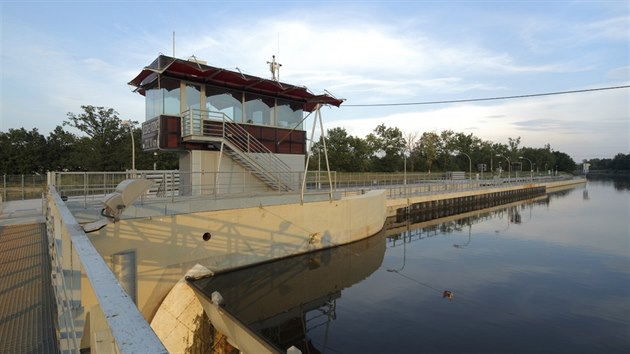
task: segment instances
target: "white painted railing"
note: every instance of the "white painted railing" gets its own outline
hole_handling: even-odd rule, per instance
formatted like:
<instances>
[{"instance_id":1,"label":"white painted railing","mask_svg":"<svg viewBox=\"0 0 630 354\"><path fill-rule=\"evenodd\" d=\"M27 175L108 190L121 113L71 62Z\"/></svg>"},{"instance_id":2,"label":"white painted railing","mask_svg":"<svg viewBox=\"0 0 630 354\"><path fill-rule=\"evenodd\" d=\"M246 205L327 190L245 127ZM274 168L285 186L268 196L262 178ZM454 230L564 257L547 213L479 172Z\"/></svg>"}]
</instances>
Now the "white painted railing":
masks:
<instances>
[{"instance_id":1,"label":"white painted railing","mask_svg":"<svg viewBox=\"0 0 630 354\"><path fill-rule=\"evenodd\" d=\"M60 349L62 353L79 353L81 349L89 348L91 353L166 353L167 351L141 314L136 306L124 291L114 275L63 202L54 185L50 185L47 196L47 230L49 249L53 268L52 282L57 302L58 318L58 328L60 336Z\"/></svg>"}]
</instances>

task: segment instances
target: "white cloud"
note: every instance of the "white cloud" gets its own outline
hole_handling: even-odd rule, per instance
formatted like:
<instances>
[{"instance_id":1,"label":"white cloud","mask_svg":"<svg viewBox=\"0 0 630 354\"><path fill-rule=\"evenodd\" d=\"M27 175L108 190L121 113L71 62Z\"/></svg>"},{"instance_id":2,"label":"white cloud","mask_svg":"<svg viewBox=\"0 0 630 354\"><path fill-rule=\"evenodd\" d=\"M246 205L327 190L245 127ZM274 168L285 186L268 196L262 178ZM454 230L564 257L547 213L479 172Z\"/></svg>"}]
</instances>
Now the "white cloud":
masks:
<instances>
[{"instance_id":1,"label":"white cloud","mask_svg":"<svg viewBox=\"0 0 630 354\"><path fill-rule=\"evenodd\" d=\"M481 139L499 143L507 143L509 137L522 137L522 146L541 147L548 143L556 150L568 153L578 161L585 158L606 156L610 157L619 152L629 152L628 141L630 134L628 130L629 108L628 89L587 93L508 101L499 101L493 104L459 104L428 110L412 110L405 112L359 119L334 119L326 123L326 128L343 127L352 135L363 137L370 133L379 124L399 128L404 132L417 132L452 130L456 132L472 133ZM343 116L345 112L356 108L343 108L334 113L335 117Z\"/></svg>"},{"instance_id":2,"label":"white cloud","mask_svg":"<svg viewBox=\"0 0 630 354\"><path fill-rule=\"evenodd\" d=\"M630 21L630 16L622 16L618 17L615 17L589 23L583 26L575 26L574 29L578 36L583 39L594 40L619 41L628 41L630 36L628 29L628 24Z\"/></svg>"},{"instance_id":3,"label":"white cloud","mask_svg":"<svg viewBox=\"0 0 630 354\"><path fill-rule=\"evenodd\" d=\"M470 90L496 90L504 87L479 79L485 74L494 77L501 74L563 72L574 70L570 65L554 63L537 65L523 64L505 52L496 52L467 43L448 43L429 36L428 30L417 28L413 31L373 21L363 23L360 19L337 23L323 22L313 19L309 22L297 21L287 21L284 17L256 21L245 27L218 28L211 37L184 39L178 42L178 52L185 56L193 53L213 65L232 68L235 62L242 71L264 77L269 76L265 62L277 51L278 35L280 40L281 79L290 82L303 83L319 93L325 88L346 97L366 101L379 98L416 97L428 91L436 93L458 93Z\"/></svg>"},{"instance_id":4,"label":"white cloud","mask_svg":"<svg viewBox=\"0 0 630 354\"><path fill-rule=\"evenodd\" d=\"M628 35L620 32L628 22L627 16L580 23L562 22L542 15L520 19L518 14L505 17L506 11L487 14L490 18L504 22L490 26L493 31L503 26L509 34L484 32L483 17L470 24L452 22L450 26L461 27L457 32L477 31L464 39L446 36L432 26L429 13L407 14L397 11L396 19L363 7L357 12L354 4L335 5L335 11L309 11L298 3L295 10L280 10L272 16L253 16L224 10L232 16L188 17L177 30L176 55L183 58L193 55L215 66L240 69L244 72L263 77L270 77L266 63L280 46L281 80L307 86L317 94L325 89L348 100L347 104L407 102L502 95L524 86L533 88L527 92L545 92L555 73L563 73L568 85L586 85L594 79L584 76L586 68L597 75L596 80L628 81L628 68L595 51L589 58L583 49L598 38L617 43ZM66 112L78 112L82 103L113 107L123 116L140 121L144 115L143 97L133 93L125 84L160 53L172 55L171 26L178 14L172 13L173 19L158 14L150 24L126 22L124 16L110 27L112 42L97 47L79 40L91 36L63 37L33 25L17 25L16 20L3 18L2 67L2 129L15 126L38 127L44 132L63 122ZM558 149L576 155L594 155L627 150L628 91L621 90L614 94L603 94L592 101L578 95L565 102L561 96L545 99L496 102L492 104L382 108L378 109L342 108L323 112L329 129L333 123L346 126L353 135L366 135L380 122L406 130L442 130L469 131L482 138L499 142L521 135L528 146L537 146L548 142ZM522 54L524 46L539 54L535 61ZM582 49L572 58L567 58L575 47ZM592 38L579 37L590 30ZM444 17L444 29L451 19ZM530 47L521 45L524 37ZM522 37L511 37L514 32L520 33Z\"/></svg>"}]
</instances>

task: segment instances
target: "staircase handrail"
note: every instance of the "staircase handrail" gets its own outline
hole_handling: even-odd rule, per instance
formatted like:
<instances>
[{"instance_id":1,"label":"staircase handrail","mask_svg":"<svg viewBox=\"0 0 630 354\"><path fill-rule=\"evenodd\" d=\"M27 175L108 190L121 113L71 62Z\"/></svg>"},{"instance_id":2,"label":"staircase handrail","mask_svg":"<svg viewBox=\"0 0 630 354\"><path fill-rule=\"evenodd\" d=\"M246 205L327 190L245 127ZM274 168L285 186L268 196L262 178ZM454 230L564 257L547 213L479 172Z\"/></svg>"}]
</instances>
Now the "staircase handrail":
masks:
<instances>
[{"instance_id":1,"label":"staircase handrail","mask_svg":"<svg viewBox=\"0 0 630 354\"><path fill-rule=\"evenodd\" d=\"M271 151L242 127L231 119L224 112L219 112L195 109L190 109L182 113L182 136L198 135L203 136L219 137L228 142L252 163L258 166L260 170L275 177L286 187L290 187L290 178L291 170L289 166L280 159ZM211 125L205 126L204 121L222 122L220 127ZM256 154L260 154L253 158L244 153Z\"/></svg>"}]
</instances>

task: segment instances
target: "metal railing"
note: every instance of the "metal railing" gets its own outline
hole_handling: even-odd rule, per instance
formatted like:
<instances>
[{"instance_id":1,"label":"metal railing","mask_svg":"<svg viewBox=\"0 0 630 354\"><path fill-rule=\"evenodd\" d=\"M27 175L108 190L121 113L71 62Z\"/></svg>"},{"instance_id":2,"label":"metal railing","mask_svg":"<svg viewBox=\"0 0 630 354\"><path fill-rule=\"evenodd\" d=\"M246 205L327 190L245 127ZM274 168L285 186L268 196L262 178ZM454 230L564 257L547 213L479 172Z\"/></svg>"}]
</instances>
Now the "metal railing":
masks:
<instances>
[{"instance_id":1,"label":"metal railing","mask_svg":"<svg viewBox=\"0 0 630 354\"><path fill-rule=\"evenodd\" d=\"M0 202L4 202L18 200L35 199L40 198L42 194L46 189L46 175L3 175L0 187Z\"/></svg>"},{"instance_id":2,"label":"metal railing","mask_svg":"<svg viewBox=\"0 0 630 354\"><path fill-rule=\"evenodd\" d=\"M298 194L297 191L281 191L270 189L269 185L263 184L254 173L249 171L235 172L201 172L193 173L174 170L159 171L147 170L148 171L104 172L54 172L49 174L49 184L54 185L63 199L81 203L85 207L89 204L102 201L105 195L114 192L118 184L128 178L146 178L156 182L141 196L139 202L166 201L173 203L194 198L211 198L215 199L259 195L285 195ZM323 194L328 193L329 186L328 181L323 172L312 171L307 174L306 195ZM290 183L299 184L303 176L303 172L292 172L289 176ZM333 178L333 190L336 189Z\"/></svg>"},{"instance_id":3,"label":"metal railing","mask_svg":"<svg viewBox=\"0 0 630 354\"><path fill-rule=\"evenodd\" d=\"M250 134L240 125L233 121L223 113L201 110L191 109L182 113L181 119L182 129L182 138L188 138L201 137L220 138L226 143L231 150L236 152L253 171L269 176L276 181L276 189L291 189L290 178L291 171L290 167L281 160L264 145Z\"/></svg>"},{"instance_id":4,"label":"metal railing","mask_svg":"<svg viewBox=\"0 0 630 354\"><path fill-rule=\"evenodd\" d=\"M404 183L400 180L392 177L388 180L382 180L360 181L353 181L337 182L337 190L342 192L342 196L348 196L360 194L370 189L382 189L386 190L386 194L388 199L403 198L427 194L432 194L449 193L501 187L506 187L522 185L532 185L565 180L574 178L570 176L546 176L532 178L528 177L516 178L502 178L471 180L451 180L443 178L439 179L423 180L418 180L412 183Z\"/></svg>"},{"instance_id":5,"label":"metal railing","mask_svg":"<svg viewBox=\"0 0 630 354\"><path fill-rule=\"evenodd\" d=\"M61 353L78 353L88 344L92 352L141 353L139 352L162 353L168 352L130 298L123 290L117 279L84 232L57 192L55 186L50 186L47 195L47 230L49 250L52 263L52 282L57 302L59 341ZM82 282L82 277L88 280ZM86 316L90 314L88 322Z\"/></svg>"}]
</instances>

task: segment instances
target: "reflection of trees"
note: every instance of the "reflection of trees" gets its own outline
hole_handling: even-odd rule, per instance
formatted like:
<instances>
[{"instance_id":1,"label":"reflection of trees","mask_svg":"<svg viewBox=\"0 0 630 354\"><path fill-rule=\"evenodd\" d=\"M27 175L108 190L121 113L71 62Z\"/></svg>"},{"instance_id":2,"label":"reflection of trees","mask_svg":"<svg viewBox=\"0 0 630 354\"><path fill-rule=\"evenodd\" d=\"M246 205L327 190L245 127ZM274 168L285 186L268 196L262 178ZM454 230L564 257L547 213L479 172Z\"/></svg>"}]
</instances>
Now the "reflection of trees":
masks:
<instances>
[{"instance_id":1,"label":"reflection of trees","mask_svg":"<svg viewBox=\"0 0 630 354\"><path fill-rule=\"evenodd\" d=\"M595 181L602 184L607 185L612 184L615 190L621 191L630 190L630 175L598 175L588 174L588 181Z\"/></svg>"},{"instance_id":2,"label":"reflection of trees","mask_svg":"<svg viewBox=\"0 0 630 354\"><path fill-rule=\"evenodd\" d=\"M617 191L621 191L630 190L630 177L626 177L624 178L618 178L613 180L613 183L614 187Z\"/></svg>"},{"instance_id":3,"label":"reflection of trees","mask_svg":"<svg viewBox=\"0 0 630 354\"><path fill-rule=\"evenodd\" d=\"M478 214L470 215L463 217L459 219L451 220L436 219L434 223L428 222L413 223L413 215L409 215L405 222L405 226L404 230L400 230L400 222L399 217L391 217L387 224L389 228L387 232L388 248L400 246L400 240L403 240L403 244L441 235L447 235L456 232L462 232L465 226L469 228L469 238L465 243L453 245L457 248L462 248L468 246L471 241L471 229L474 224L481 223L493 219L500 219L506 221L506 226L502 229L495 230L496 234L508 230L511 224L520 224L532 222L532 211L535 205L549 205L549 198L542 198L537 200L532 200L505 207L496 207L492 210L480 210ZM526 220L522 217L525 216Z\"/></svg>"}]
</instances>

